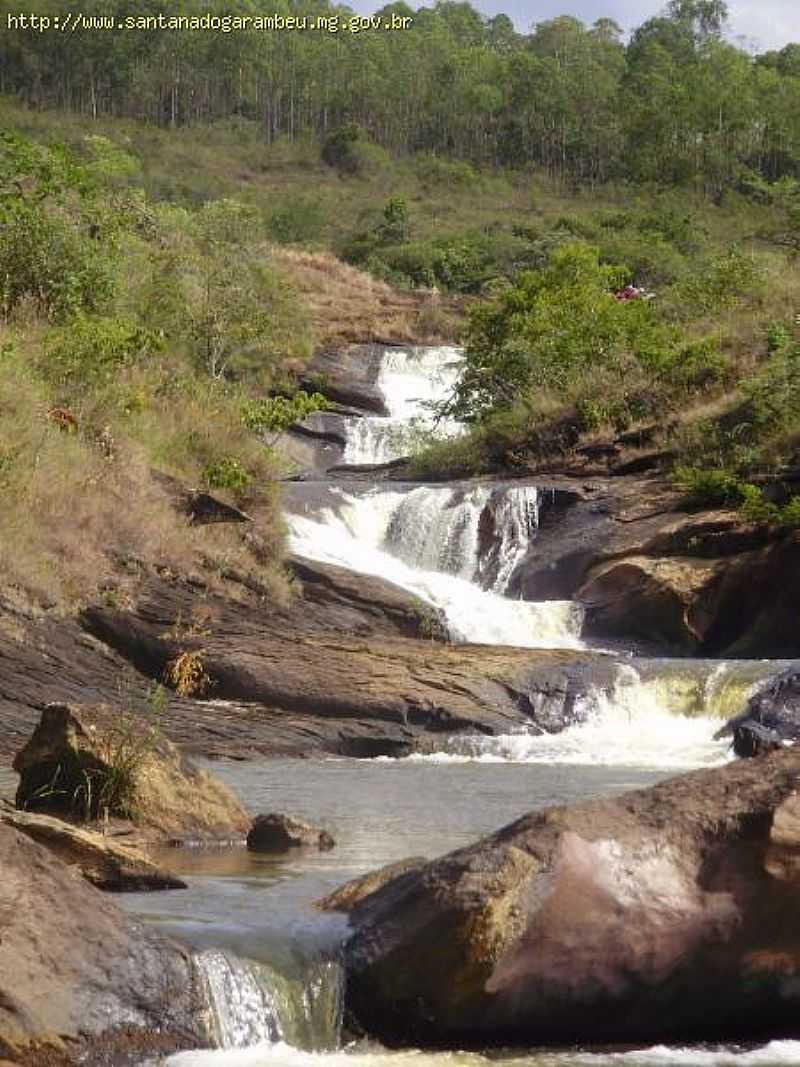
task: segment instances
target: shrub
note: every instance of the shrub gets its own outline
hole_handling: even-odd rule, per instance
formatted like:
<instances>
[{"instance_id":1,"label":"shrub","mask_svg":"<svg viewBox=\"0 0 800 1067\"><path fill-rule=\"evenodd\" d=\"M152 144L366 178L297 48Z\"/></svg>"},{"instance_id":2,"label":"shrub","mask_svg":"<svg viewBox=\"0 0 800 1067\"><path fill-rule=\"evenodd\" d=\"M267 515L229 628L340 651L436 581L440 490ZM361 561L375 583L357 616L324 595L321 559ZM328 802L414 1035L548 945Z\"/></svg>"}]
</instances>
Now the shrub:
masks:
<instances>
[{"instance_id":1,"label":"shrub","mask_svg":"<svg viewBox=\"0 0 800 1067\"><path fill-rule=\"evenodd\" d=\"M95 386L113 381L123 368L145 360L162 347L162 338L155 332L142 328L129 320L99 317L95 318L80 315L67 326L52 331L46 339L41 369L47 378L60 385Z\"/></svg>"},{"instance_id":2,"label":"shrub","mask_svg":"<svg viewBox=\"0 0 800 1067\"><path fill-rule=\"evenodd\" d=\"M324 139L321 151L321 159L328 165L346 174L356 175L362 168L363 160L357 148L362 137L362 130L355 124L346 124L331 131Z\"/></svg>"},{"instance_id":3,"label":"shrub","mask_svg":"<svg viewBox=\"0 0 800 1067\"><path fill-rule=\"evenodd\" d=\"M687 494L687 504L694 507L727 506L737 506L746 500L748 486L733 472L723 469L708 469L684 466L677 466L674 473L674 480L677 487Z\"/></svg>"},{"instance_id":4,"label":"shrub","mask_svg":"<svg viewBox=\"0 0 800 1067\"><path fill-rule=\"evenodd\" d=\"M326 398L317 392L311 394L299 390L292 397L278 396L267 398L245 400L241 410L242 423L248 430L261 435L267 434L277 437L295 423L300 422L314 412L327 410L330 406Z\"/></svg>"},{"instance_id":5,"label":"shrub","mask_svg":"<svg viewBox=\"0 0 800 1067\"><path fill-rule=\"evenodd\" d=\"M93 312L99 310L113 295L115 287L113 264L109 251L62 216L46 211L42 205L24 203L7 212L0 222L0 311L6 320L26 298L33 301L39 313L52 320L62 318L79 311Z\"/></svg>"},{"instance_id":6,"label":"shrub","mask_svg":"<svg viewBox=\"0 0 800 1067\"><path fill-rule=\"evenodd\" d=\"M253 475L245 468L236 457L226 456L208 465L203 474L203 479L208 488L226 490L236 494L241 494L251 487L254 481Z\"/></svg>"}]
</instances>

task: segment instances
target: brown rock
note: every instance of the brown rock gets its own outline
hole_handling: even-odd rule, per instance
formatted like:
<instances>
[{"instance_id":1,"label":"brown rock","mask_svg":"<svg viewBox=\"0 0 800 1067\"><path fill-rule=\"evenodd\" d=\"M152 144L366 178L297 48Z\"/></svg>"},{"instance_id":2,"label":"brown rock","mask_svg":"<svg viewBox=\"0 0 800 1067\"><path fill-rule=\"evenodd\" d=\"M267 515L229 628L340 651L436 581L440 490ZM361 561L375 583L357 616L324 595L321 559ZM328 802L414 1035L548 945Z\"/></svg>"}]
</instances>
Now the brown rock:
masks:
<instances>
[{"instance_id":1,"label":"brown rock","mask_svg":"<svg viewBox=\"0 0 800 1067\"><path fill-rule=\"evenodd\" d=\"M131 819L146 836L243 837L251 821L231 790L212 775L193 766L157 729L133 713L114 712L109 707L54 703L46 706L32 737L14 759L14 769L21 775L16 800L18 808L53 812L75 818L103 818L107 807L109 814Z\"/></svg>"},{"instance_id":2,"label":"brown rock","mask_svg":"<svg viewBox=\"0 0 800 1067\"><path fill-rule=\"evenodd\" d=\"M247 847L252 851L271 853L281 853L297 847L314 848L324 852L335 847L335 840L328 832L303 821L278 813L257 815L247 836Z\"/></svg>"},{"instance_id":3,"label":"brown rock","mask_svg":"<svg viewBox=\"0 0 800 1067\"><path fill-rule=\"evenodd\" d=\"M59 1045L82 1035L98 1035L122 1024L150 1029L177 1030L193 1036L199 1045L207 1037L200 1017L203 1004L202 987L189 953L178 945L151 932L116 907L108 896L94 889L40 845L6 824L0 824L0 1056L17 1059L19 1051L31 1043Z\"/></svg>"},{"instance_id":4,"label":"brown rock","mask_svg":"<svg viewBox=\"0 0 800 1067\"><path fill-rule=\"evenodd\" d=\"M349 916L354 933L345 950L348 1010L365 1031L390 1043L433 1043L454 1048L467 1045L669 1041L750 1038L766 1033L797 1034L800 1003L800 918L795 885L770 873L768 850L775 814L792 798L778 818L777 837L787 842L786 826L796 818L794 795L800 775L800 753L789 750L688 775L623 796L533 812L478 843L403 874L354 905Z\"/></svg>"},{"instance_id":5,"label":"brown rock","mask_svg":"<svg viewBox=\"0 0 800 1067\"><path fill-rule=\"evenodd\" d=\"M316 906L322 911L334 911L349 912L369 896L391 881L415 871L424 866L427 861L421 857L414 857L394 862L347 882L323 898L316 902Z\"/></svg>"},{"instance_id":6,"label":"brown rock","mask_svg":"<svg viewBox=\"0 0 800 1067\"><path fill-rule=\"evenodd\" d=\"M68 866L75 867L88 882L99 889L110 891L136 891L186 888L186 883L153 863L140 849L89 829L79 827L47 815L19 811L3 806L0 810L0 823L10 826L41 844Z\"/></svg>"}]
</instances>

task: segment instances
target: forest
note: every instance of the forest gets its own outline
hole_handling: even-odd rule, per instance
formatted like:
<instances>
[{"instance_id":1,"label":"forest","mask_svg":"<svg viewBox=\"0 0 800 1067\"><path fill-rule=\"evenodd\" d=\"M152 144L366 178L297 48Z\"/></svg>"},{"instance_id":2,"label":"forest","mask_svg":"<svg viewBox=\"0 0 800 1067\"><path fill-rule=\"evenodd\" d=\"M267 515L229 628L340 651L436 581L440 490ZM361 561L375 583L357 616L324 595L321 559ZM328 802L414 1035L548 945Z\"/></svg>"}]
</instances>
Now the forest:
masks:
<instances>
[{"instance_id":1,"label":"forest","mask_svg":"<svg viewBox=\"0 0 800 1067\"><path fill-rule=\"evenodd\" d=\"M440 478L567 469L581 450L613 447L617 434L648 441L646 459L684 491L690 506L736 505L754 523L782 528L800 523L794 475L800 466L800 279L800 44L755 57L728 42L724 0L674 0L626 39L609 19L587 27L567 15L520 34L505 16L486 18L467 4L444 1L415 12L398 3L383 12L414 21L403 31L246 33L6 32L0 38L0 486L10 504L0 517L0 537L25 547L0 568L50 603L72 605L113 573L109 536L136 556L191 557L194 535L170 516L159 477L223 493L271 532L259 546L224 531L203 564L218 573L250 571L264 587L282 588L282 531L274 483L291 472L273 445L282 429L325 403L301 387L303 367L314 351L355 341L448 342L464 346L464 372L439 414L462 421L469 431L451 441L421 433L409 467L412 478ZM123 16L122 6L100 0L83 14ZM296 14L348 12L319 4ZM630 286L644 298L613 299Z\"/></svg>"},{"instance_id":2,"label":"forest","mask_svg":"<svg viewBox=\"0 0 800 1067\"><path fill-rule=\"evenodd\" d=\"M643 23L627 40L614 20L602 18L589 27L569 15L538 23L528 32L518 32L507 15L484 17L467 2L444 0L415 12L403 1L384 7L378 15L411 21L403 31L178 32L116 29L129 11L123 0L86 0L81 18L111 21L115 29L72 29L67 33L7 29L0 37L0 93L12 94L33 108L60 108L85 116L129 117L168 127L206 124L233 117L256 124L265 143L354 130L395 155L426 152L495 167L535 166L551 177L592 184L618 180L699 185L710 197L756 176L771 182L800 172L800 44L754 57L725 38L727 12L724 0L669 0L662 14ZM236 15L347 15L349 10L321 0L242 0ZM186 0L182 13L227 12L223 0ZM44 0L37 10L51 18L68 10L61 0ZM6 29L17 9L10 0L1 0L0 22ZM136 9L141 16L161 10L155 0L144 0Z\"/></svg>"}]
</instances>

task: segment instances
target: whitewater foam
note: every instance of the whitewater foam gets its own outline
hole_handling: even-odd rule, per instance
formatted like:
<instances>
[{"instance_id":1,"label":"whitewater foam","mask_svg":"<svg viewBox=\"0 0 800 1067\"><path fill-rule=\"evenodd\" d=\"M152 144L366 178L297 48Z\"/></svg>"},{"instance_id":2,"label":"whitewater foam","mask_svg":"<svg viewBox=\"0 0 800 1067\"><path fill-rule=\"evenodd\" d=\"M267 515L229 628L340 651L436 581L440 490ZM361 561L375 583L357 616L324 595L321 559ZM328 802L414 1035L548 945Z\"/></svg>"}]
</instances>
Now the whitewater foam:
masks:
<instances>
[{"instance_id":1,"label":"whitewater foam","mask_svg":"<svg viewBox=\"0 0 800 1067\"><path fill-rule=\"evenodd\" d=\"M460 350L450 347L429 348L387 349L383 354L376 384L382 393L389 413L388 417L350 418L346 420L346 445L343 458L346 464L380 464L407 454L421 435L441 437L453 436L463 432L463 426L452 420L437 420L431 406L447 397L457 381L461 362Z\"/></svg>"},{"instance_id":2,"label":"whitewater foam","mask_svg":"<svg viewBox=\"0 0 800 1067\"><path fill-rule=\"evenodd\" d=\"M376 492L355 498L342 494L343 504L338 510L326 509L317 520L297 515L288 515L291 551L311 559L336 564L357 572L381 577L409 591L444 614L451 639L465 642L535 648L546 647L583 648L580 638L583 616L581 608L572 601L529 602L512 600L494 592L486 591L462 574L477 567L477 557L472 553L477 543L477 533L465 533L445 520L420 525L428 533L404 547L405 560L392 553L404 542L388 536L397 509L407 504L408 493ZM420 553L430 566L434 552L432 545L444 534L451 549L449 556L442 545L436 558L442 566L452 566L462 573L456 574L418 566L413 562ZM445 511L451 490L439 490L438 507ZM477 529L478 516L472 507L470 521Z\"/></svg>"}]
</instances>

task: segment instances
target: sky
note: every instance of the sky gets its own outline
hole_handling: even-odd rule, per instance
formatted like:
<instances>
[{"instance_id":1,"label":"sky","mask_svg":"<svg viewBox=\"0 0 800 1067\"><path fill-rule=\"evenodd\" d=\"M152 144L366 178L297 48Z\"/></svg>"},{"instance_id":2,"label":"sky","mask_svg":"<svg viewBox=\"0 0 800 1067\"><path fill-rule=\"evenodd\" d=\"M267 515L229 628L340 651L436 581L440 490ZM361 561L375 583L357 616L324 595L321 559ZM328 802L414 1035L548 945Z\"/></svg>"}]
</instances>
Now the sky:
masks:
<instances>
[{"instance_id":1,"label":"sky","mask_svg":"<svg viewBox=\"0 0 800 1067\"><path fill-rule=\"evenodd\" d=\"M489 15L503 12L512 17L519 31L527 32L533 23L564 14L571 14L590 24L600 17L611 17L626 30L630 30L661 11L666 0L472 0L474 7ZM800 0L727 0L730 13L729 37L749 50L760 52L781 47L791 41L800 42ZM364 0L354 0L351 5L358 11L371 11L382 4ZM411 7L417 7L419 0L410 0Z\"/></svg>"}]
</instances>

